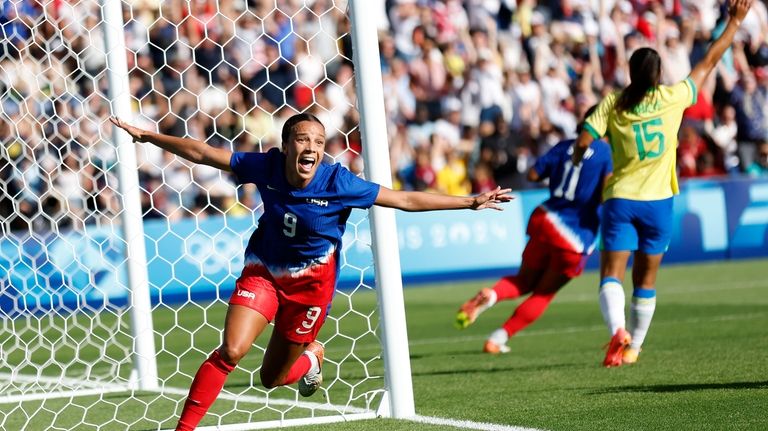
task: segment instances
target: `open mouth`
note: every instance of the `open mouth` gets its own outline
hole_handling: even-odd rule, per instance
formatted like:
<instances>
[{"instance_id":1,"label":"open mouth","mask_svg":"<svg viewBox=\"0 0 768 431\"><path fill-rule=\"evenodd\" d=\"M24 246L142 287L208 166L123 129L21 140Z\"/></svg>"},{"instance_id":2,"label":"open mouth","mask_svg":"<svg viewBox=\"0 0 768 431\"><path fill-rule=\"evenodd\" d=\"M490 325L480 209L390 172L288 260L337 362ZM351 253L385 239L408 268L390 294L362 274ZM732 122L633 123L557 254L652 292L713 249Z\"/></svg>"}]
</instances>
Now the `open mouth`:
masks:
<instances>
[{"instance_id":1,"label":"open mouth","mask_svg":"<svg viewBox=\"0 0 768 431\"><path fill-rule=\"evenodd\" d=\"M315 156L304 155L299 157L298 161L299 171L302 173L310 173L315 164L317 160Z\"/></svg>"}]
</instances>

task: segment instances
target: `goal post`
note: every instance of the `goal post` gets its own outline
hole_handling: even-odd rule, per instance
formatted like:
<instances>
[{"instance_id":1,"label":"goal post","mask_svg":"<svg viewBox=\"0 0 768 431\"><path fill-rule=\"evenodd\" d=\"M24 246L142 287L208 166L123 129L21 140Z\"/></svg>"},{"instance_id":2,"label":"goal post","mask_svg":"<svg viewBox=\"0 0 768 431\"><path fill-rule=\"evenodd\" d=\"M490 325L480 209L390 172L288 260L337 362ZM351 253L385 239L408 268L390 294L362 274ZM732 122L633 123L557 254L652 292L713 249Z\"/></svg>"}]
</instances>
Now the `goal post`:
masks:
<instances>
[{"instance_id":1,"label":"goal post","mask_svg":"<svg viewBox=\"0 0 768 431\"><path fill-rule=\"evenodd\" d=\"M17 14L18 36L0 49L0 141L2 200L0 258L0 430L23 429L168 429L174 426L196 369L220 342L228 299L243 264L243 250L262 210L257 190L247 186L236 187L225 173L189 165L146 144L135 143L106 120L111 113L139 126L195 138L236 151L264 151L279 144L281 123L294 112L312 112L326 124L328 160L342 162L371 181L392 187L376 25L363 0L295 2L233 0L186 2L87 0L60 2L46 0ZM270 332L268 328L234 372L199 429L260 429L385 417L408 418L415 414L394 209L374 208L369 211L354 210L347 224L341 258L340 287L318 339L326 345L323 387L311 398L301 399L295 387L265 389L259 385L259 368ZM344 51L351 40L352 52Z\"/></svg>"},{"instance_id":2,"label":"goal post","mask_svg":"<svg viewBox=\"0 0 768 431\"><path fill-rule=\"evenodd\" d=\"M369 213L372 235L372 245L376 271L377 294L381 318L381 331L386 381L389 397L388 403L389 415L396 418L403 418L415 415L408 342L405 311L397 234L394 209L373 206ZM384 104L384 100L377 34L373 15L364 11L364 0L350 0L350 20L352 27L353 59L357 73L358 106L366 170L370 180L391 188L392 183Z\"/></svg>"},{"instance_id":3,"label":"goal post","mask_svg":"<svg viewBox=\"0 0 768 431\"><path fill-rule=\"evenodd\" d=\"M122 231L126 246L127 281L129 290L131 322L131 333L134 341L133 360L137 388L143 390L158 390L158 379L150 298L145 245L135 147L127 134L113 127L111 139L117 151L118 191L123 200L122 223ZM131 97L129 85L121 2L107 0L103 3L104 37L107 59L108 97L112 113L121 118L131 118Z\"/></svg>"}]
</instances>

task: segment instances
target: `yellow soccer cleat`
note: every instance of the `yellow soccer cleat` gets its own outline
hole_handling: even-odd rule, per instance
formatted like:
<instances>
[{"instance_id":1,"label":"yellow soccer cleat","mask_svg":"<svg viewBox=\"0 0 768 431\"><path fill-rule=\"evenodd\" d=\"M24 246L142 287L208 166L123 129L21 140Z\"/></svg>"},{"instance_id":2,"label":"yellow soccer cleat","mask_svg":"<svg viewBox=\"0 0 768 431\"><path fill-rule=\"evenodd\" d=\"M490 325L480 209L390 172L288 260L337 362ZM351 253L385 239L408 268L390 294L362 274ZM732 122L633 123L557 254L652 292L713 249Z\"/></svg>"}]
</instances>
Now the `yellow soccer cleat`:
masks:
<instances>
[{"instance_id":1,"label":"yellow soccer cleat","mask_svg":"<svg viewBox=\"0 0 768 431\"><path fill-rule=\"evenodd\" d=\"M482 288L476 295L461 306L456 316L455 326L459 329L464 329L471 325L483 311L493 305L494 293L492 289L488 288Z\"/></svg>"},{"instance_id":2,"label":"yellow soccer cleat","mask_svg":"<svg viewBox=\"0 0 768 431\"><path fill-rule=\"evenodd\" d=\"M640 349L635 349L630 347L625 349L623 353L622 360L623 364L633 364L637 362L640 351Z\"/></svg>"}]
</instances>

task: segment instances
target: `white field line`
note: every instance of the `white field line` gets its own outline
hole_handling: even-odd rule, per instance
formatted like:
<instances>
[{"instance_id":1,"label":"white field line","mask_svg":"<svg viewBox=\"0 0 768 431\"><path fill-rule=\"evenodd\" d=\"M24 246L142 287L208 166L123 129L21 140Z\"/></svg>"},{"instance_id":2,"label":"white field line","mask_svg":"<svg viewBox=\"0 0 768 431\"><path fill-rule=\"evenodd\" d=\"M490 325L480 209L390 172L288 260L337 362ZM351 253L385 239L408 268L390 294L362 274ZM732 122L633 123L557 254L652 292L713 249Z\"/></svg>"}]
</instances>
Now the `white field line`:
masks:
<instances>
[{"instance_id":1,"label":"white field line","mask_svg":"<svg viewBox=\"0 0 768 431\"><path fill-rule=\"evenodd\" d=\"M343 415L350 414L358 414L375 413L370 410L351 406L335 405L328 403L305 402L292 399L282 399L268 398L256 396L237 394L225 390L220 393L217 399L223 399L231 401L261 404L292 406L299 408L304 408L313 410L330 411ZM163 387L160 392L164 394L171 394L185 396L188 394L188 389L169 387Z\"/></svg>"},{"instance_id":2,"label":"white field line","mask_svg":"<svg viewBox=\"0 0 768 431\"><path fill-rule=\"evenodd\" d=\"M456 428L477 430L490 431L544 431L539 429L497 424L454 419L433 417L421 416L418 415L408 420L420 423L449 426Z\"/></svg>"},{"instance_id":3,"label":"white field line","mask_svg":"<svg viewBox=\"0 0 768 431\"><path fill-rule=\"evenodd\" d=\"M28 401L42 400L86 396L99 396L107 393L126 392L129 390L126 384L121 384L106 382L83 380L63 376L55 377L36 375L32 375L13 373L0 373L0 382L5 382L21 384L33 385L38 387L38 391L24 394L10 395L0 396L0 404L17 403ZM58 387L62 388L48 392L43 392L48 388L56 388Z\"/></svg>"},{"instance_id":4,"label":"white field line","mask_svg":"<svg viewBox=\"0 0 768 431\"><path fill-rule=\"evenodd\" d=\"M279 428L298 426L315 425L344 422L348 422L357 420L372 419L377 418L374 411L369 413L339 416L324 416L305 418L266 421L247 424L239 424L212 426L208 426L196 428L197 431L244 431Z\"/></svg>"},{"instance_id":5,"label":"white field line","mask_svg":"<svg viewBox=\"0 0 768 431\"><path fill-rule=\"evenodd\" d=\"M41 393L4 397L0 398L0 404L20 402L41 399L78 397L83 396L97 396L107 393L123 392L128 393L132 392L126 385L122 385L73 379L74 378L53 378L42 376L25 375L21 374L15 375L0 372L0 381L5 381L29 383L46 383L50 386L56 384L76 387L80 389L61 391L54 391L47 393ZM334 405L329 403L305 402L293 399L284 399L268 398L234 393L224 390L218 398L232 401L259 404L291 406L315 410L335 412L341 415L376 413L371 410L352 406ZM185 397L189 389L170 387L163 387L158 391L161 395L170 394Z\"/></svg>"}]
</instances>

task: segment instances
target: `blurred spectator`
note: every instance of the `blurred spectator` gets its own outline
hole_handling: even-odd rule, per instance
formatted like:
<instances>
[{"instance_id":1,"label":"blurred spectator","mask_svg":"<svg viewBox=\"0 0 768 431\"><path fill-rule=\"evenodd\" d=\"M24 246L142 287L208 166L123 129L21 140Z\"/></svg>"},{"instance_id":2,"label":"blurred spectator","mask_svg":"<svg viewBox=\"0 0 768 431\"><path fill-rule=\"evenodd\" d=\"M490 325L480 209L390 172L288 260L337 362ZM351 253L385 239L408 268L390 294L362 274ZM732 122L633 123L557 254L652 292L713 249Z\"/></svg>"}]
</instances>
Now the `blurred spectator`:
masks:
<instances>
[{"instance_id":1,"label":"blurred spectator","mask_svg":"<svg viewBox=\"0 0 768 431\"><path fill-rule=\"evenodd\" d=\"M758 88L754 75L751 71L747 71L742 76L740 81L734 89L731 95L731 102L735 109L738 130L737 135L740 159L743 166L750 166L754 158L756 143L761 142L768 139L768 115L766 108L768 101L768 95L765 88Z\"/></svg>"},{"instance_id":2,"label":"blurred spectator","mask_svg":"<svg viewBox=\"0 0 768 431\"><path fill-rule=\"evenodd\" d=\"M471 193L471 184L468 177L468 171L465 159L461 157L457 150L449 145L445 145L444 149L445 165L436 173L436 182L435 186L436 190L446 194L457 195L467 195Z\"/></svg>"},{"instance_id":3,"label":"blurred spectator","mask_svg":"<svg viewBox=\"0 0 768 431\"><path fill-rule=\"evenodd\" d=\"M485 122L483 128L488 130L481 132L484 136L480 144L480 161L492 169L494 182L503 188L523 189L529 186L524 174L527 170L530 151L525 145L526 135L513 133L508 124L504 120L503 116L499 115L491 122Z\"/></svg>"},{"instance_id":4,"label":"blurred spectator","mask_svg":"<svg viewBox=\"0 0 768 431\"><path fill-rule=\"evenodd\" d=\"M700 155L696 162L697 162L697 176L702 178L707 177L723 176L726 172L718 163L715 156L712 152L706 151Z\"/></svg>"},{"instance_id":5,"label":"blurred spectator","mask_svg":"<svg viewBox=\"0 0 768 431\"><path fill-rule=\"evenodd\" d=\"M258 91L261 96L272 105L278 108L285 105L292 105L294 102L293 97L293 93L286 90L295 82L296 74L294 67L289 63L281 59L279 45L268 41L265 46L265 67L258 71L247 83L248 87ZM261 103L257 98L256 103Z\"/></svg>"},{"instance_id":6,"label":"blurred spectator","mask_svg":"<svg viewBox=\"0 0 768 431\"><path fill-rule=\"evenodd\" d=\"M530 68L525 64L521 64L517 70L517 81L512 81L510 87L513 110L514 114L511 125L512 129L516 131L520 131L524 129L529 129L534 135L540 125L540 121L542 98L542 93L539 84L532 79Z\"/></svg>"},{"instance_id":7,"label":"blurred spectator","mask_svg":"<svg viewBox=\"0 0 768 431\"><path fill-rule=\"evenodd\" d=\"M408 65L409 72L411 79L411 91L414 93L417 103L422 104L426 107L430 119L435 118L439 116L441 107L440 100L446 84L446 80L448 75L444 65L443 55L435 45L433 39L426 37L421 44L421 51L419 56L411 61Z\"/></svg>"},{"instance_id":8,"label":"blurred spectator","mask_svg":"<svg viewBox=\"0 0 768 431\"><path fill-rule=\"evenodd\" d=\"M494 180L492 169L485 163L481 162L476 164L474 170L474 174L472 182L472 193L480 193L494 189L498 186Z\"/></svg>"},{"instance_id":9,"label":"blurred spectator","mask_svg":"<svg viewBox=\"0 0 768 431\"><path fill-rule=\"evenodd\" d=\"M434 126L434 132L444 138L449 146L453 148L459 148L461 143L461 102L455 98L443 99L442 108L442 116L436 120ZM473 148L460 148L459 151L466 153L472 152Z\"/></svg>"},{"instance_id":10,"label":"blurred spectator","mask_svg":"<svg viewBox=\"0 0 768 431\"><path fill-rule=\"evenodd\" d=\"M521 189L532 186L522 174L554 142L574 135L576 121L586 108L627 83L626 61L634 50L647 45L658 49L663 59L664 82L683 80L715 35L723 29L726 0L638 1L631 0L587 1L376 0L369 10L376 15L394 188L433 189L460 194L485 191L499 185ZM349 21L337 1L317 0L308 3L200 0L193 2L124 2L123 15L131 95L136 125L174 135L196 137L213 145L241 151L266 150L280 145L279 130L286 117L302 109L315 114L326 124L328 157L358 172L362 165ZM9 158L0 165L0 179L6 188L2 211L12 229L56 229L119 221L114 163L118 161L109 126L102 123L109 111L101 6L96 0L42 2L16 0L2 3L0 25L6 37L0 43L0 136ZM729 174L765 174L765 143L768 139L768 12L763 2L755 2L733 47L698 94L697 103L686 111L680 134L679 171L682 178ZM233 189L230 178L194 168L143 145L136 146L144 216L176 218L222 214L244 214L245 206L260 203L258 190Z\"/></svg>"},{"instance_id":11,"label":"blurred spectator","mask_svg":"<svg viewBox=\"0 0 768 431\"><path fill-rule=\"evenodd\" d=\"M714 128L710 133L714 143L722 150L724 157L724 169L730 173L738 173L739 164L739 160L737 152L737 126L735 110L732 106L727 105L722 107L716 120Z\"/></svg>"},{"instance_id":12,"label":"blurred spectator","mask_svg":"<svg viewBox=\"0 0 768 431\"><path fill-rule=\"evenodd\" d=\"M746 172L749 176L754 177L764 178L768 177L768 141L763 141L765 142L760 143L755 161L747 168Z\"/></svg>"},{"instance_id":13,"label":"blurred spectator","mask_svg":"<svg viewBox=\"0 0 768 431\"><path fill-rule=\"evenodd\" d=\"M678 146L678 159L679 175L681 178L701 176L702 175L700 159L706 157L708 150L706 143L693 126L689 125L684 125L680 131L680 136Z\"/></svg>"},{"instance_id":14,"label":"blurred spectator","mask_svg":"<svg viewBox=\"0 0 768 431\"><path fill-rule=\"evenodd\" d=\"M429 148L426 146L420 146L416 148L414 176L414 190L420 191L429 190L433 190L436 182L436 174L432 166Z\"/></svg>"},{"instance_id":15,"label":"blurred spectator","mask_svg":"<svg viewBox=\"0 0 768 431\"><path fill-rule=\"evenodd\" d=\"M0 27L2 30L3 37L0 41L0 55L11 58L20 59L32 36L32 30L35 26L42 12L39 6L38 2L29 0L17 0L15 1L3 1L0 7Z\"/></svg>"}]
</instances>

